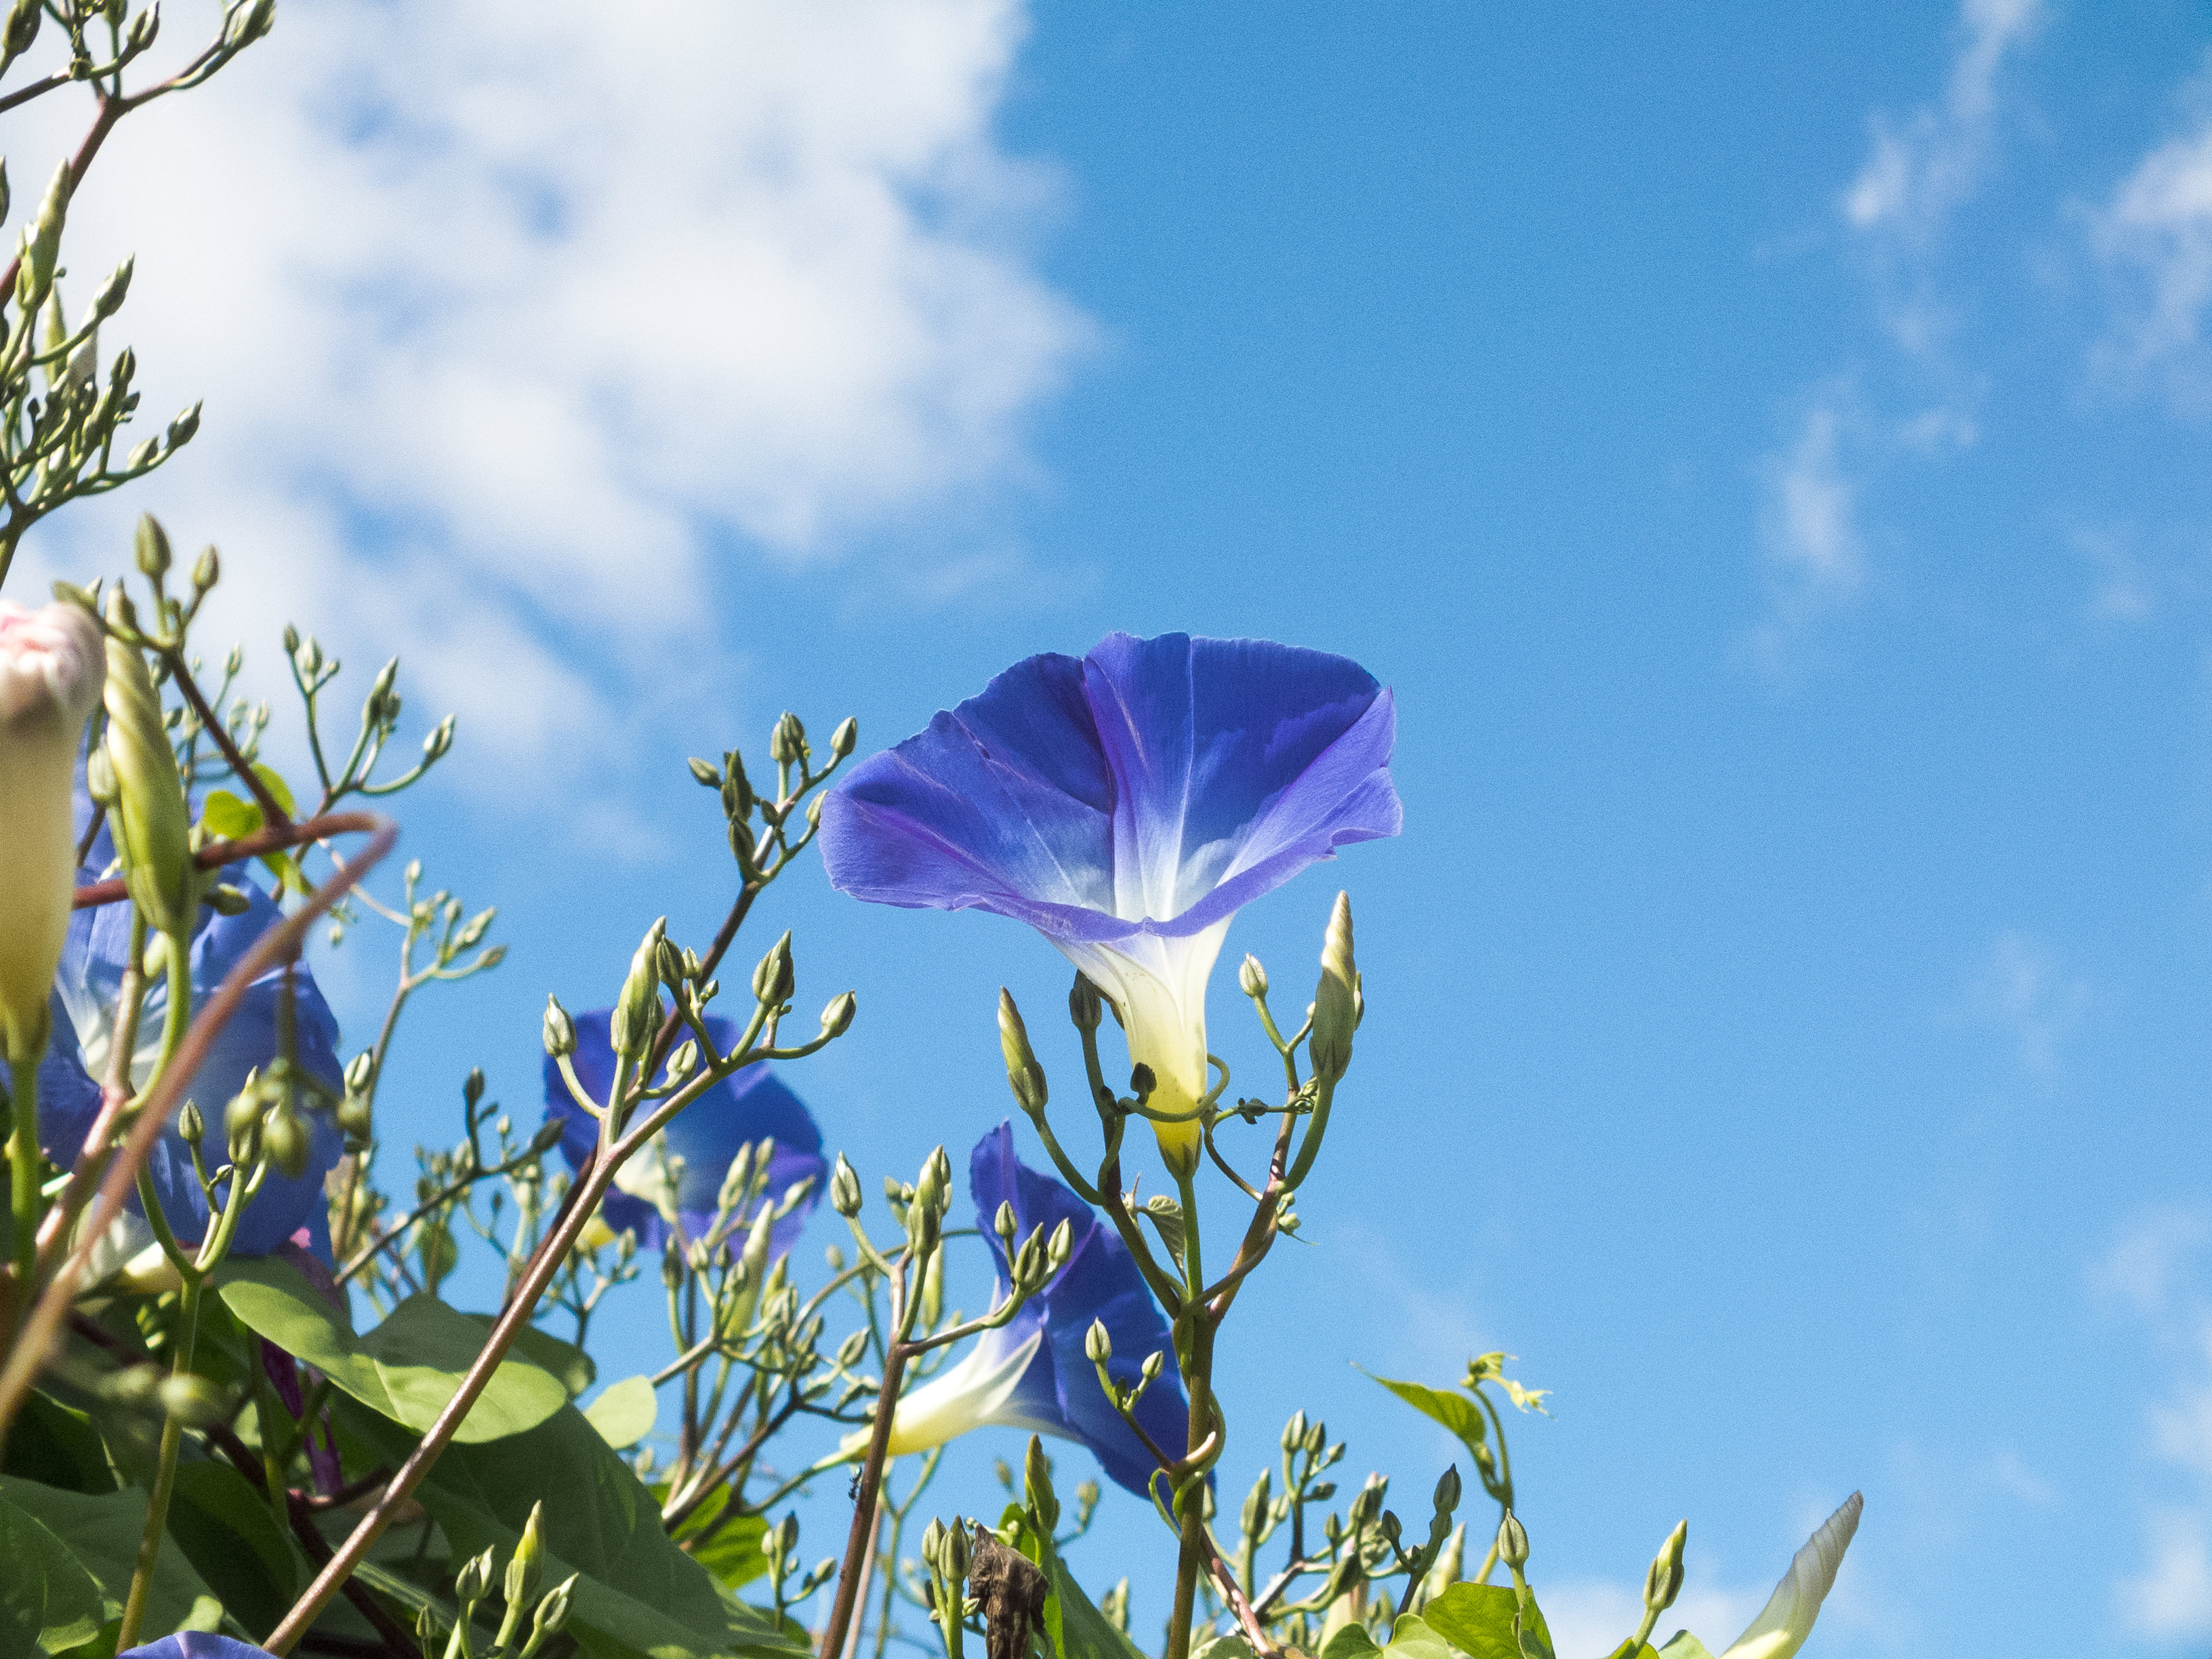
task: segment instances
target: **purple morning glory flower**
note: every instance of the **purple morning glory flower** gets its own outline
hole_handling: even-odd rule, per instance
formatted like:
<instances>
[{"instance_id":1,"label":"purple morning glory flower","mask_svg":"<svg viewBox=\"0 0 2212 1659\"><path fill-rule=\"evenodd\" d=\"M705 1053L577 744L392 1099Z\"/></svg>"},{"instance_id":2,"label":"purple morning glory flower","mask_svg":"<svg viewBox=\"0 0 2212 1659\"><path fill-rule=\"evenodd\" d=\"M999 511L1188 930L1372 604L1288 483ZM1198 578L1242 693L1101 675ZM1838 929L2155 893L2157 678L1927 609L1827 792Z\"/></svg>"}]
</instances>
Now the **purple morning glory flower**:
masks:
<instances>
[{"instance_id":1,"label":"purple morning glory flower","mask_svg":"<svg viewBox=\"0 0 2212 1659\"><path fill-rule=\"evenodd\" d=\"M650 1146L626 1163L602 1205L602 1219L613 1232L635 1231L641 1248L661 1248L669 1231L659 1207L670 1159L682 1159L675 1202L684 1237L702 1238L714 1224L720 1189L740 1150L769 1137L775 1140L766 1202L778 1202L789 1188L811 1176L815 1184L801 1204L772 1230L772 1252L780 1255L790 1249L819 1195L827 1173L819 1130L800 1099L763 1063L755 1063L714 1086L682 1110ZM573 1172L582 1173L597 1147L600 1126L571 1097L556 1060L547 1058L544 1071L546 1121L562 1124L562 1151ZM574 1017L577 1047L570 1060L587 1094L602 1102L613 1085L615 1065L610 1035L611 1011L602 1010ZM731 1022L710 1016L703 1023L726 1054L741 1034ZM666 1083L665 1070L654 1085Z\"/></svg>"},{"instance_id":2,"label":"purple morning glory flower","mask_svg":"<svg viewBox=\"0 0 2212 1659\"><path fill-rule=\"evenodd\" d=\"M1207 1091L1205 986L1234 912L1345 843L1397 834L1401 811L1388 769L1395 730L1391 693L1346 658L1258 641L1163 636L1146 641L1115 633L1081 659L1047 653L1019 662L920 734L866 762L825 802L819 836L831 884L865 900L909 907L982 908L1036 926L1115 1004L1133 1060L1152 1069L1157 1110L1188 1112ZM1194 1162L1198 1127L1155 1123L1164 1153Z\"/></svg>"},{"instance_id":3,"label":"purple morning glory flower","mask_svg":"<svg viewBox=\"0 0 2212 1659\"><path fill-rule=\"evenodd\" d=\"M130 953L131 906L118 903L74 912L56 980L57 1018L40 1076L40 1128L48 1155L59 1168L74 1162L100 1104L98 1078L107 1070L116 1000ZM269 1255L304 1230L309 1249L327 1258L330 1250L323 1182L343 1153L343 1137L329 1111L309 1109L301 1113L310 1142L307 1166L298 1177L271 1167L240 1220L231 1249L235 1256ZM204 1152L210 1165L222 1161L223 1111L252 1072L277 1057L284 972L280 966L256 979L179 1098L196 1101L208 1128ZM222 880L247 895L248 908L231 917L203 905L190 950L191 995L199 1007L265 932L283 920L280 908L238 863L224 869ZM172 1127L155 1145L147 1166L169 1223L183 1241L203 1237L210 1212L181 1135ZM293 970L296 1063L335 1094L343 1085L336 1052L337 1023L303 963ZM149 985L131 1070L136 1086L146 1085L159 1052L167 995L167 979L156 976ZM104 826L78 880L94 881L114 854Z\"/></svg>"},{"instance_id":4,"label":"purple morning glory flower","mask_svg":"<svg viewBox=\"0 0 2212 1659\"><path fill-rule=\"evenodd\" d=\"M136 1646L118 1656L116 1659L269 1659L265 1650L218 1633L197 1632L179 1632L149 1644Z\"/></svg>"},{"instance_id":5,"label":"purple morning glory flower","mask_svg":"<svg viewBox=\"0 0 2212 1659\"><path fill-rule=\"evenodd\" d=\"M979 1142L971 1155L970 1178L980 1230L995 1256L994 1305L1011 1293L1011 1263L992 1224L1002 1202L1014 1206L1019 1241L1041 1224L1048 1237L1062 1220L1069 1222L1073 1246L1068 1262L1004 1327L982 1334L963 1359L901 1399L894 1419L890 1449L894 1455L927 1449L988 1423L1082 1442L1094 1452L1109 1479L1142 1496L1160 1465L1107 1398L1085 1348L1093 1320L1103 1321L1113 1341L1109 1371L1125 1388L1138 1382L1143 1363L1153 1352L1166 1353L1164 1369L1138 1404L1136 1416L1153 1441L1172 1455L1187 1450L1188 1408L1167 1325L1120 1237L1060 1182L1022 1165L1015 1155L1011 1124L1004 1122Z\"/></svg>"}]
</instances>

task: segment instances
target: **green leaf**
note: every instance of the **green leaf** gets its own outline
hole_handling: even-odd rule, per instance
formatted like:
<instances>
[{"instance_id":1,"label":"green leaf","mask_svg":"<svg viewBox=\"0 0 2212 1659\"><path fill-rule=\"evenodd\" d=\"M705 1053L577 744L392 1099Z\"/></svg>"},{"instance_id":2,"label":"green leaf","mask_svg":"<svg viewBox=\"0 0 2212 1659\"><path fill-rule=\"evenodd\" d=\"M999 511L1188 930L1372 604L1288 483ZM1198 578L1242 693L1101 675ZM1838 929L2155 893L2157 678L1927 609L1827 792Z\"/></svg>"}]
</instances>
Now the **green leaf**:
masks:
<instances>
[{"instance_id":1,"label":"green leaf","mask_svg":"<svg viewBox=\"0 0 2212 1659\"><path fill-rule=\"evenodd\" d=\"M650 1377L640 1374L615 1382L584 1409L584 1414L611 1446L619 1450L631 1446L650 1432L657 1418L658 1400Z\"/></svg>"},{"instance_id":2,"label":"green leaf","mask_svg":"<svg viewBox=\"0 0 2212 1659\"><path fill-rule=\"evenodd\" d=\"M1240 1632L1231 1632L1214 1637L1192 1648L1191 1659L1254 1659L1253 1650L1245 1637Z\"/></svg>"},{"instance_id":3,"label":"green leaf","mask_svg":"<svg viewBox=\"0 0 2212 1659\"><path fill-rule=\"evenodd\" d=\"M147 1494L136 1487L98 1496L68 1492L12 1477L0 1476L0 1499L33 1517L61 1542L103 1595L106 1619L119 1619L129 1589L146 1519ZM222 1623L223 1609L172 1539L159 1553L150 1586L142 1636L149 1642L180 1629L211 1632Z\"/></svg>"},{"instance_id":4,"label":"green leaf","mask_svg":"<svg viewBox=\"0 0 2212 1659\"><path fill-rule=\"evenodd\" d=\"M575 1400L590 1389L597 1377L596 1364L583 1350L533 1325L525 1325L517 1332L510 1352L556 1376L562 1382L570 1400ZM495 1322L493 1315L465 1312L462 1316L488 1336Z\"/></svg>"},{"instance_id":5,"label":"green leaf","mask_svg":"<svg viewBox=\"0 0 2212 1659\"><path fill-rule=\"evenodd\" d=\"M239 840L264 828L264 817L258 803L241 799L226 789L210 790L204 803L202 820L211 836L225 840Z\"/></svg>"},{"instance_id":6,"label":"green leaf","mask_svg":"<svg viewBox=\"0 0 2212 1659\"><path fill-rule=\"evenodd\" d=\"M1381 1653L1364 1626L1355 1622L1340 1628L1323 1646L1319 1659L1361 1659Z\"/></svg>"},{"instance_id":7,"label":"green leaf","mask_svg":"<svg viewBox=\"0 0 2212 1659\"><path fill-rule=\"evenodd\" d=\"M1713 1659L1709 1650L1700 1640L1686 1630L1680 1630L1658 1650L1661 1659Z\"/></svg>"},{"instance_id":8,"label":"green leaf","mask_svg":"<svg viewBox=\"0 0 2212 1659\"><path fill-rule=\"evenodd\" d=\"M87 1413L70 1407L39 1391L29 1393L8 1434L3 1472L70 1491L96 1494L114 1491L116 1485L99 1431Z\"/></svg>"},{"instance_id":9,"label":"green leaf","mask_svg":"<svg viewBox=\"0 0 2212 1659\"><path fill-rule=\"evenodd\" d=\"M1640 1644L1632 1637L1625 1640L1607 1659L1659 1659L1656 1652L1647 1644Z\"/></svg>"},{"instance_id":10,"label":"green leaf","mask_svg":"<svg viewBox=\"0 0 2212 1659\"><path fill-rule=\"evenodd\" d=\"M1055 1553L1051 1572L1054 1597L1060 1607L1061 1643L1057 1659L1146 1659L1139 1649L1092 1603ZM1210 1644L1211 1659L1250 1659L1250 1651L1240 1637L1224 1637Z\"/></svg>"},{"instance_id":11,"label":"green leaf","mask_svg":"<svg viewBox=\"0 0 2212 1659\"><path fill-rule=\"evenodd\" d=\"M207 1584L240 1622L258 1636L274 1628L306 1584L305 1563L288 1528L281 1529L261 1495L229 1464L211 1461L180 1462L167 1523L169 1533Z\"/></svg>"},{"instance_id":12,"label":"green leaf","mask_svg":"<svg viewBox=\"0 0 2212 1659\"><path fill-rule=\"evenodd\" d=\"M1473 1451L1482 1445L1486 1436L1485 1417L1480 1406L1466 1395L1431 1388L1417 1382L1391 1379L1363 1371L1417 1410L1449 1429Z\"/></svg>"},{"instance_id":13,"label":"green leaf","mask_svg":"<svg viewBox=\"0 0 2212 1659\"><path fill-rule=\"evenodd\" d=\"M71 1555L65 1544L33 1516L0 1496L0 1556L7 1565L0 1574L0 1644L9 1654L59 1653L94 1639L106 1612L100 1587Z\"/></svg>"},{"instance_id":14,"label":"green leaf","mask_svg":"<svg viewBox=\"0 0 2212 1659\"><path fill-rule=\"evenodd\" d=\"M288 817L297 817L297 808L295 798L286 781L274 768L265 763L257 762L251 764L250 769L278 805Z\"/></svg>"},{"instance_id":15,"label":"green leaf","mask_svg":"<svg viewBox=\"0 0 2212 1659\"><path fill-rule=\"evenodd\" d=\"M736 1650L774 1659L810 1659L803 1639L779 1631L769 1615L730 1601L703 1566L680 1550L661 1525L659 1507L623 1459L575 1407L565 1404L535 1428L501 1439L450 1447L434 1466L416 1496L444 1531L457 1561L493 1547L502 1560L512 1553L533 1503L544 1502L545 1583L580 1573L568 1630L593 1659L702 1659ZM396 1465L412 1449L412 1439L389 1422L340 1401L348 1429Z\"/></svg>"},{"instance_id":16,"label":"green leaf","mask_svg":"<svg viewBox=\"0 0 2212 1659\"><path fill-rule=\"evenodd\" d=\"M718 1524L728 1501L729 1488L725 1486L712 1489L681 1525L675 1537L679 1546L727 1589L734 1590L765 1575L768 1565L763 1547L769 1527L764 1516L741 1516ZM668 1488L664 1483L651 1489L656 1504L665 1504Z\"/></svg>"},{"instance_id":17,"label":"green leaf","mask_svg":"<svg viewBox=\"0 0 2212 1659\"><path fill-rule=\"evenodd\" d=\"M1391 1659L1453 1659L1453 1650L1420 1616L1411 1613L1400 1615L1395 1622L1390 1641L1383 1651Z\"/></svg>"},{"instance_id":18,"label":"green leaf","mask_svg":"<svg viewBox=\"0 0 2212 1659\"><path fill-rule=\"evenodd\" d=\"M1514 1633L1514 1618L1517 1605L1516 1592L1509 1587L1463 1583L1452 1585L1427 1603L1419 1617L1431 1631L1472 1659L1522 1659ZM1550 1634L1539 1607L1534 1617L1535 1633L1549 1648Z\"/></svg>"},{"instance_id":19,"label":"green leaf","mask_svg":"<svg viewBox=\"0 0 2212 1659\"><path fill-rule=\"evenodd\" d=\"M306 1278L278 1258L262 1258L225 1264L216 1277L222 1301L240 1322L326 1375L336 1388L392 1420L418 1432L431 1426L482 1350L483 1326L427 1293L410 1297L367 1336L356 1337ZM541 1424L567 1404L568 1394L560 1377L512 1352L495 1370L455 1435L455 1443L478 1443L521 1433Z\"/></svg>"}]
</instances>

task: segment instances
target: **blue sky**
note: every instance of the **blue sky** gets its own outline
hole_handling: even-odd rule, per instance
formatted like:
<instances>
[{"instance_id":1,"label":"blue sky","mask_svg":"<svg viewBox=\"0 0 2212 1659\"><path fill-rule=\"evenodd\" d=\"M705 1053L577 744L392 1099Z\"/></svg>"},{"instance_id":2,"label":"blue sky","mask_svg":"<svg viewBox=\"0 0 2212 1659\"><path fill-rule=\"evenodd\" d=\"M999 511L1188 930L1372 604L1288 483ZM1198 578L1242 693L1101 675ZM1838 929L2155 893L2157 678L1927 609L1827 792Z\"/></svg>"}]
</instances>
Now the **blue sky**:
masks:
<instances>
[{"instance_id":1,"label":"blue sky","mask_svg":"<svg viewBox=\"0 0 2212 1659\"><path fill-rule=\"evenodd\" d=\"M1691 1518L1690 1623L1724 1643L1820 1516L1861 1487L1867 1516L1812 1652L2185 1654L2212 1638L2212 1244L2205 1014L2212 951L2212 26L2181 3L1487 7L1106 9L993 0L665 9L683 64L626 46L592 8L299 3L252 63L118 140L82 234L142 256L128 321L160 402L210 392L209 437L133 501L232 556L232 623L266 663L285 617L320 628L364 666L401 649L421 711L463 710L458 763L406 805L407 848L471 902L501 905L507 965L410 1013L385 1134L443 1140L469 1064L511 1105L533 1097L543 995L603 1005L647 921L703 939L728 896L718 819L681 758L764 738L781 707L891 743L1033 650L1081 651L1109 629L1258 635L1351 654L1396 689L1407 829L1248 910L1230 940L1301 985L1337 884L1355 901L1370 1016L1297 1249L1279 1250L1228 1334L1237 1491L1301 1405L1418 1494L1450 1449L1349 1367L1449 1381L1472 1351L1507 1347L1557 1408L1516 1441L1538 1584L1592 1650L1626 1632L1644 1563L1677 1517ZM864 911L801 870L764 920L798 929L801 1000L859 990L854 1033L793 1080L869 1178L971 1141L1009 1110L990 1021L997 986L1050 1010L1066 972L1042 942L995 918ZM1099 1582L1167 1568L1140 1510L1120 1504L1077 1559ZM62 520L33 552L53 572L116 563L120 519ZM381 1003L367 931L321 970L362 1037ZM975 1506L1012 1435L965 1448L945 1502ZM1249 1068L1261 1052L1223 976L1215 1046ZM1032 1018L1048 1068L1073 1063L1053 1021Z\"/></svg>"}]
</instances>

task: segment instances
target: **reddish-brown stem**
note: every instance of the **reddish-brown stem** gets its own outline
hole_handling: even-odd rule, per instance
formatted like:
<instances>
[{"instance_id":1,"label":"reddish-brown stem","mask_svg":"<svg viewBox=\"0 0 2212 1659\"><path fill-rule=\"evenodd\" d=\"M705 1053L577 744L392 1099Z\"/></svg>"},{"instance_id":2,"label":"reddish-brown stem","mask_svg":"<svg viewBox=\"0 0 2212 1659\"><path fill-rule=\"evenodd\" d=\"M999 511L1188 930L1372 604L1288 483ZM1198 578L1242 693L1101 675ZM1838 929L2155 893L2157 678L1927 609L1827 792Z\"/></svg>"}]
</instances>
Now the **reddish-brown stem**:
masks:
<instances>
[{"instance_id":1,"label":"reddish-brown stem","mask_svg":"<svg viewBox=\"0 0 2212 1659\"><path fill-rule=\"evenodd\" d=\"M268 853L322 840L337 834L356 832L384 821L374 814L349 811L273 825L247 836L211 843L193 855L196 867L204 872ZM128 896L123 879L118 877L74 890L73 908L82 909L118 902ZM340 885L351 886L351 876Z\"/></svg>"},{"instance_id":2,"label":"reddish-brown stem","mask_svg":"<svg viewBox=\"0 0 2212 1659\"><path fill-rule=\"evenodd\" d=\"M249 790L262 810L265 824L274 829L288 825L291 820L263 780L236 746L209 704L181 658L173 656L170 659L171 676L231 769Z\"/></svg>"},{"instance_id":3,"label":"reddish-brown stem","mask_svg":"<svg viewBox=\"0 0 2212 1659\"><path fill-rule=\"evenodd\" d=\"M895 1340L889 1345L868 1448L860 1474L855 1507L836 1595L821 1650L826 1659L842 1659L863 1585L866 1559L872 1545L877 1504L908 1352L905 1343Z\"/></svg>"}]
</instances>

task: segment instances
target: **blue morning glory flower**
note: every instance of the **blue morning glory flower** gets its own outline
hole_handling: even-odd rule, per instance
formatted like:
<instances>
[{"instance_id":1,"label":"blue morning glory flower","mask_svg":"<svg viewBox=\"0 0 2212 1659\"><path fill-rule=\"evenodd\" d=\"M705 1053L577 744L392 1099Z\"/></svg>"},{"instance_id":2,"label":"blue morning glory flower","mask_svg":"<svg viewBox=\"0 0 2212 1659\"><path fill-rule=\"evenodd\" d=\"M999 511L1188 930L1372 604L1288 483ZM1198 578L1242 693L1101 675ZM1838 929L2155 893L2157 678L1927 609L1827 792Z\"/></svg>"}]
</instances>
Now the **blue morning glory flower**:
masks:
<instances>
[{"instance_id":1,"label":"blue morning glory flower","mask_svg":"<svg viewBox=\"0 0 2212 1659\"><path fill-rule=\"evenodd\" d=\"M40 1128L49 1158L64 1169L75 1160L97 1111L113 1035L113 1011L130 953L131 906L118 903L74 912L56 980L57 1012L49 1053L40 1072ZM329 1111L307 1109L301 1111L309 1141L307 1167L295 1177L271 1167L241 1218L231 1248L235 1256L270 1255L304 1230L307 1248L327 1259L330 1249L323 1182L343 1152L343 1137ZM211 1166L222 1161L224 1109L254 1069L266 1067L280 1052L279 1020L285 971L279 966L255 980L179 1099L196 1102L208 1127L203 1151ZM239 864L226 867L222 880L248 896L245 912L227 917L203 905L190 949L191 995L198 1008L283 913ZM204 1237L210 1212L182 1136L172 1127L155 1145L147 1166L167 1218L182 1241ZM293 971L296 1064L335 1094L343 1088L336 1019L303 963ZM144 1087L158 1055L167 994L166 977L151 981L131 1067L135 1087ZM92 882L114 855L104 827L79 881Z\"/></svg>"},{"instance_id":2,"label":"blue morning glory flower","mask_svg":"<svg viewBox=\"0 0 2212 1659\"><path fill-rule=\"evenodd\" d=\"M1154 1352L1166 1354L1164 1369L1138 1404L1136 1418L1160 1448L1178 1456L1187 1449L1188 1407L1166 1323L1120 1237L1060 1182L1022 1165L1015 1155L1011 1124L1004 1122L979 1142L971 1155L970 1180L981 1231L994 1254L994 1306L1011 1292L1011 1263L993 1224L1001 1202L1013 1205L1019 1242L1041 1225L1048 1237L1062 1220L1069 1222L1073 1248L1067 1261L1005 1327L982 1334L963 1359L901 1399L896 1409L890 1445L893 1455L928 1449L988 1423L1082 1442L1094 1452L1109 1479L1141 1496L1160 1465L1106 1397L1085 1346L1093 1320L1103 1321L1113 1340L1109 1374L1126 1388L1138 1382L1143 1362Z\"/></svg>"},{"instance_id":3,"label":"blue morning glory flower","mask_svg":"<svg viewBox=\"0 0 2212 1659\"><path fill-rule=\"evenodd\" d=\"M1188 1112L1207 1091L1204 993L1234 912L1343 844L1397 834L1402 812L1387 768L1395 736L1392 694L1346 658L1261 641L1114 635L1081 659L1045 653L1019 663L918 735L866 761L825 801L819 837L832 885L866 900L909 907L981 908L1025 921L1041 931L1114 1003L1134 1061L1152 1068L1157 1110ZM1155 1124L1165 1153L1194 1162L1197 1126Z\"/></svg>"},{"instance_id":4,"label":"blue morning glory flower","mask_svg":"<svg viewBox=\"0 0 2212 1659\"><path fill-rule=\"evenodd\" d=\"M777 1202L791 1186L811 1176L814 1185L800 1205L771 1231L771 1250L779 1255L790 1248L821 1192L827 1171L819 1130L802 1101L763 1063L755 1063L714 1087L682 1110L653 1143L627 1162L601 1206L601 1218L612 1232L634 1231L641 1248L661 1248L669 1235L659 1206L672 1160L681 1159L675 1201L683 1236L691 1241L703 1237L713 1224L721 1184L741 1149L770 1137L775 1140L766 1202ZM599 1126L571 1097L556 1061L548 1057L544 1070L546 1121L562 1124L562 1151L572 1170L580 1174L588 1164L599 1141ZM613 1084L615 1064L610 1035L611 1010L600 1010L574 1017L577 1046L570 1061L587 1093L602 1102ZM726 1054L741 1034L729 1021L709 1016L703 1023Z\"/></svg>"},{"instance_id":5,"label":"blue morning glory flower","mask_svg":"<svg viewBox=\"0 0 2212 1659\"><path fill-rule=\"evenodd\" d=\"M137 1646L118 1656L116 1659L269 1659L265 1650L219 1633L198 1632L179 1632L154 1642Z\"/></svg>"}]
</instances>

